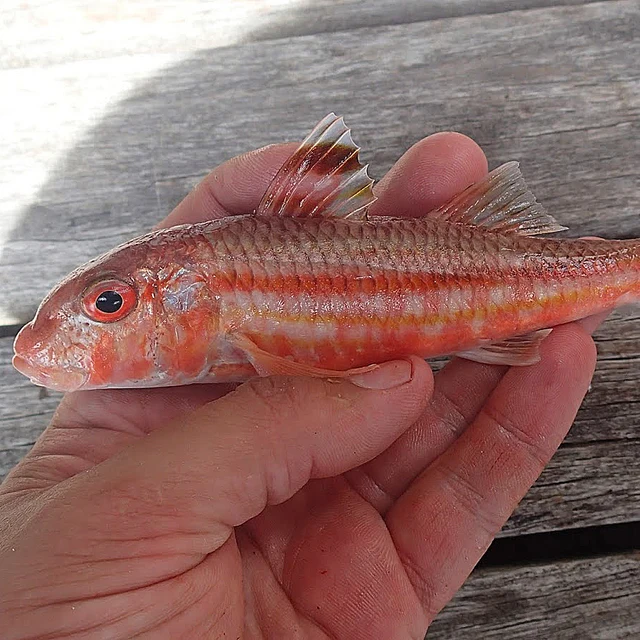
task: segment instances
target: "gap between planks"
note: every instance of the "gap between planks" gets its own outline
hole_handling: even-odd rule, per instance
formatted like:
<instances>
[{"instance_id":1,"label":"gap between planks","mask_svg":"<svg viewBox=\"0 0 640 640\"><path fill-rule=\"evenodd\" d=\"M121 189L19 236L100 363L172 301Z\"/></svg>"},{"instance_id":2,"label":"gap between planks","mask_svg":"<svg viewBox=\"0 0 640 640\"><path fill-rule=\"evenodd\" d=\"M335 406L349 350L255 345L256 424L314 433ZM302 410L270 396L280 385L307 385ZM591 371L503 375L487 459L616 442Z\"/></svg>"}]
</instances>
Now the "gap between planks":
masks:
<instances>
[{"instance_id":1,"label":"gap between planks","mask_svg":"<svg viewBox=\"0 0 640 640\"><path fill-rule=\"evenodd\" d=\"M640 638L640 552L594 558L560 561L519 567L476 569L454 598L437 617L427 635L427 640L454 639L459 640L536 640L540 638L587 639Z\"/></svg>"}]
</instances>

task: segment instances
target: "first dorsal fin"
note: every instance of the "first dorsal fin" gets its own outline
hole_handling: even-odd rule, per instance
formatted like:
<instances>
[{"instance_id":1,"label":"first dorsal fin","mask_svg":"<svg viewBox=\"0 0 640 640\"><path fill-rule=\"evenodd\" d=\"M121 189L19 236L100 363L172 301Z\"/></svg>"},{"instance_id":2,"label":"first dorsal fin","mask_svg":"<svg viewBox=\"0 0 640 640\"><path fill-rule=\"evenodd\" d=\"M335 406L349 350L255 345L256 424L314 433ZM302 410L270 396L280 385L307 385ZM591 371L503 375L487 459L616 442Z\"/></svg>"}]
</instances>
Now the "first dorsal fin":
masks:
<instances>
[{"instance_id":1,"label":"first dorsal fin","mask_svg":"<svg viewBox=\"0 0 640 640\"><path fill-rule=\"evenodd\" d=\"M443 220L486 227L496 231L517 233L521 235L535 235L552 233L565 230L538 202L527 186L521 173L517 162L508 162L492 171L483 179L469 187L430 215L438 217Z\"/></svg>"},{"instance_id":2,"label":"first dorsal fin","mask_svg":"<svg viewBox=\"0 0 640 640\"><path fill-rule=\"evenodd\" d=\"M360 164L358 157L359 148L354 142L342 118L330 113L317 125L297 150L282 167L274 178L256 211L256 215L271 215L305 217L349 217L364 216L366 209L375 199L372 189L373 181L367 174L367 167Z\"/></svg>"}]
</instances>

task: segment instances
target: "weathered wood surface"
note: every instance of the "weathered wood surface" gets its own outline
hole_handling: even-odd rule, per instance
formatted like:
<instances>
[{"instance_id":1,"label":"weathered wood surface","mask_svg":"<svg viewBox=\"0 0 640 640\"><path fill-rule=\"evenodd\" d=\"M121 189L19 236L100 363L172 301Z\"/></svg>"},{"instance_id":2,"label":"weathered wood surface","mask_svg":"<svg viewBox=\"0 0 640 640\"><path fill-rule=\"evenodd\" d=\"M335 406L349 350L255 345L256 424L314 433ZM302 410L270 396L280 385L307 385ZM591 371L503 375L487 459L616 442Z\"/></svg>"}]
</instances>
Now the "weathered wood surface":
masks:
<instances>
[{"instance_id":1,"label":"weathered wood surface","mask_svg":"<svg viewBox=\"0 0 640 640\"><path fill-rule=\"evenodd\" d=\"M638 3L625 1L467 17L273 41L198 53L143 81L151 65L146 56L5 72L6 81L42 97L50 87L71 127L75 114L69 103L81 111L88 95L113 81L131 91L59 161L34 200L7 231L0 263L5 283L0 292L0 311L17 323L29 320L39 299L66 271L130 236L150 228L185 192L185 188L212 166L233 155L275 141L300 138L317 119L332 109L345 114L376 176L381 176L404 150L427 133L442 129L456 129L472 135L486 150L492 166L509 159L521 159L524 172L540 198L574 233L625 236L640 235L640 195L637 187L639 82L636 62L640 55ZM13 148L6 150L0 172L7 189L0 189L0 206L11 207L23 182L15 177L23 138L34 141L33 125L12 112ZM31 152L48 156L48 136L43 132Z\"/></svg>"},{"instance_id":2,"label":"weathered wood surface","mask_svg":"<svg viewBox=\"0 0 640 640\"><path fill-rule=\"evenodd\" d=\"M12 68L144 53L189 53L196 49L226 46L248 41L288 38L305 35L395 24L402 24L477 14L490 14L529 8L587 4L589 0L442 0L405 0L401 3L384 0L301 0L277 1L241 0L225 1L183 0L179 3L142 0L124 3L119 0L105 0L96 5L86 0L66 0L62 3L43 0L4 0L0 9L0 24L6 25L0 45L0 68Z\"/></svg>"},{"instance_id":3,"label":"weathered wood surface","mask_svg":"<svg viewBox=\"0 0 640 640\"><path fill-rule=\"evenodd\" d=\"M289 4L242 0L232 4L189 0L182 3L114 2L11 0L0 5L0 140L0 336L12 334L15 325L28 320L45 291L71 268L154 224L176 204L210 167L237 153L283 139L299 139L315 121L330 110L344 113L376 177L380 177L406 148L431 131L454 128L474 137L486 150L491 165L518 158L529 181L543 203L577 234L623 237L640 236L639 202L640 5L634 0L592 3L575 0L471 0L397 3L387 0L293 1ZM600 360L593 387L566 442L502 532L502 536L640 520L640 313L611 319L598 333ZM498 569L479 569L434 624L428 638L639 638L640 566L636 555ZM23 456L49 420L60 395L44 396L9 367L11 338L0 338L0 477Z\"/></svg>"},{"instance_id":4,"label":"weathered wood surface","mask_svg":"<svg viewBox=\"0 0 640 640\"><path fill-rule=\"evenodd\" d=\"M512 568L477 569L454 599L436 619L427 635L427 640L453 639L458 640L537 640L541 638L553 640L600 640L631 639L640 637L640 553L607 557Z\"/></svg>"}]
</instances>

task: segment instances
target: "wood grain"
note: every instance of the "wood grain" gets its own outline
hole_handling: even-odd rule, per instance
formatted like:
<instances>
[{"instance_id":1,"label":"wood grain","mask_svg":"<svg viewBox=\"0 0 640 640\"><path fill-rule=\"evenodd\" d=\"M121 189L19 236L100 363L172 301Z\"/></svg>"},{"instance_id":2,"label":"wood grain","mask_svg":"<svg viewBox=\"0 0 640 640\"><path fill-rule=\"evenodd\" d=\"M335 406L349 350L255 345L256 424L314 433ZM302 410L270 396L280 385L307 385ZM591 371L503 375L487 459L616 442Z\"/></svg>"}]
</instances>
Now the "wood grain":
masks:
<instances>
[{"instance_id":1,"label":"wood grain","mask_svg":"<svg viewBox=\"0 0 640 640\"><path fill-rule=\"evenodd\" d=\"M51 172L30 205L17 213L13 228L7 231L0 262L5 284L0 291L0 308L10 324L27 321L45 292L71 268L156 223L208 168L248 149L286 139L299 139L317 119L332 109L345 114L377 178L412 144L433 130L456 129L472 136L485 148L492 166L509 159L521 159L524 173L543 203L577 234L640 236L637 172L639 158L637 116L640 99L638 73L640 9L636 1L625 1L457 18L259 43L199 53L144 80L146 58L142 56L107 63L21 69L20 86L70 87L70 93L55 94L64 106L84 101L86 86L97 90L111 78L129 79L130 94L80 138ZM47 140L16 119L12 150L28 146L34 155L47 154ZM0 207L11 210L16 160L6 154L0 158ZM70 127L75 114L65 107L59 115Z\"/></svg>"},{"instance_id":2,"label":"wood grain","mask_svg":"<svg viewBox=\"0 0 640 640\"><path fill-rule=\"evenodd\" d=\"M68 0L53 2L46 0L4 0L0 9L0 25L6 26L0 42L0 68L12 68L135 54L189 53L196 49L227 46L244 42L284 38L394 24L400 24L477 14L487 14L539 7L586 4L588 0L432 0L405 0L401 3L385 0L292 0L275 2L252 0L212 0L183 0L179 3L145 0L123 3L118 0L106 0L97 5L86 0Z\"/></svg>"},{"instance_id":3,"label":"wood grain","mask_svg":"<svg viewBox=\"0 0 640 640\"><path fill-rule=\"evenodd\" d=\"M530 566L476 570L454 599L435 620L427 635L427 640L451 639L460 640L538 640L542 638L569 640L604 640L640 638L640 553L542 564Z\"/></svg>"}]
</instances>

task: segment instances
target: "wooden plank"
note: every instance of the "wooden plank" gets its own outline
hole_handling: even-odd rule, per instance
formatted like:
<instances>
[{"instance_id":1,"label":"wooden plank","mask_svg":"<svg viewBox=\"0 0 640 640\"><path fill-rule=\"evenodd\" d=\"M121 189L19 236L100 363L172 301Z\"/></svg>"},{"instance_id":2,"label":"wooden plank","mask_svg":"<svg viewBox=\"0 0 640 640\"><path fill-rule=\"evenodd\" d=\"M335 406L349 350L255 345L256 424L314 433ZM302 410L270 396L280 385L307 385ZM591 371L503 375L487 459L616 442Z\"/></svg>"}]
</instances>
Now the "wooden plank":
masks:
<instances>
[{"instance_id":1,"label":"wooden plank","mask_svg":"<svg viewBox=\"0 0 640 640\"><path fill-rule=\"evenodd\" d=\"M626 309L614 313L600 328L594 335L599 354L597 368L591 388L584 401L579 417L567 438L568 443L578 444L592 441L629 440L640 438L640 311L636 309L632 311Z\"/></svg>"},{"instance_id":2,"label":"wooden plank","mask_svg":"<svg viewBox=\"0 0 640 640\"><path fill-rule=\"evenodd\" d=\"M8 472L28 451L50 420L63 394L46 391L33 385L13 368L11 364L13 337L0 338L0 404L0 478L4 477Z\"/></svg>"},{"instance_id":3,"label":"wooden plank","mask_svg":"<svg viewBox=\"0 0 640 640\"><path fill-rule=\"evenodd\" d=\"M636 429L635 437L622 429L609 434L606 424L587 422L592 430L589 434L591 441L577 441L563 446L502 531L500 536L508 536L584 526L640 520L640 441ZM44 393L15 371L10 364L12 338L1 338L0 343L0 378L4 381L0 389L0 477L4 476L35 440L50 419L61 395L53 392ZM602 387L602 394L596 397L605 402L615 397L617 381L597 376L593 387ZM575 429L580 429L584 420L600 411L600 405L594 404L580 413ZM625 416L628 406L640 400L640 391L636 385L635 394L628 403L615 403L615 409Z\"/></svg>"},{"instance_id":4,"label":"wooden plank","mask_svg":"<svg viewBox=\"0 0 640 640\"><path fill-rule=\"evenodd\" d=\"M114 60L110 76L108 61L19 70L19 79L4 71L18 99L16 113L29 108L20 87L40 87L46 80L60 108L50 107L73 131L74 112L68 106L88 100L86 92L119 77L131 93L76 141L36 193L27 181L16 179L16 158L24 146L36 159L47 152L47 105L40 103L41 129L13 115L10 152L0 158L0 213L16 220L6 234L0 265L6 283L0 291L0 309L6 325L26 321L51 285L76 265L153 224L207 168L248 149L283 139L299 139L314 121L330 110L345 113L377 177L381 176L405 149L429 132L453 128L474 136L485 148L492 166L511 158L521 159L525 174L543 202L578 234L640 236L638 177L631 168L639 164L637 112L640 101L637 61L640 55L640 40L637 36L640 9L634 0L459 18L260 43L196 54L143 81L142 76L158 62L143 56ZM20 198L32 205L12 209Z\"/></svg>"},{"instance_id":5,"label":"wooden plank","mask_svg":"<svg viewBox=\"0 0 640 640\"><path fill-rule=\"evenodd\" d=\"M104 57L145 53L188 53L196 49L227 46L243 42L285 38L392 24L401 24L475 14L497 13L529 8L585 4L588 0L434 0L426 3L421 0L404 0L401 4L390 0L326 0L292 0L272 2L259 2L255 0L234 0L231 4L226 0L184 0L178 3L135 0L123 3L118 0L108 0L96 5L85 0L61 0L54 2L43 0L5 0L0 8L0 23L7 26L0 41L0 68L42 65Z\"/></svg>"},{"instance_id":6,"label":"wooden plank","mask_svg":"<svg viewBox=\"0 0 640 640\"><path fill-rule=\"evenodd\" d=\"M577 445L562 446L500 533L500 537L505 537L563 529L610 524L640 520L640 439L609 442L594 442Z\"/></svg>"},{"instance_id":7,"label":"wooden plank","mask_svg":"<svg viewBox=\"0 0 640 640\"><path fill-rule=\"evenodd\" d=\"M464 640L536 640L543 638L570 640L608 640L640 637L640 553L629 554L518 567L476 570L456 596L434 621L427 635L427 640L451 639Z\"/></svg>"}]
</instances>

